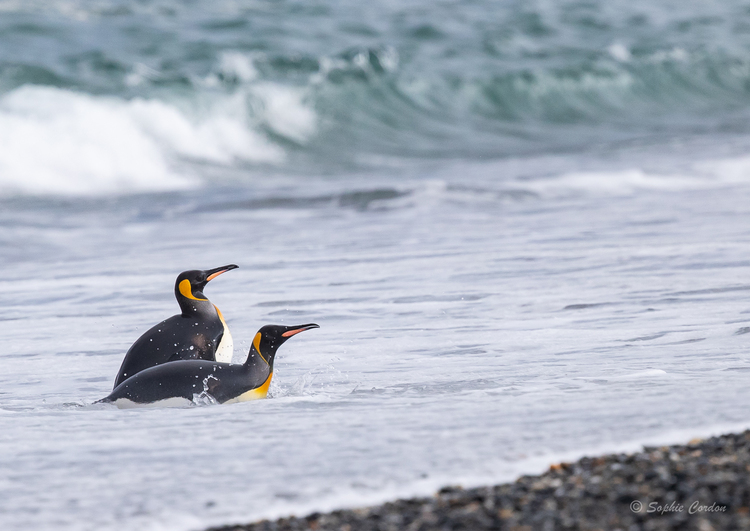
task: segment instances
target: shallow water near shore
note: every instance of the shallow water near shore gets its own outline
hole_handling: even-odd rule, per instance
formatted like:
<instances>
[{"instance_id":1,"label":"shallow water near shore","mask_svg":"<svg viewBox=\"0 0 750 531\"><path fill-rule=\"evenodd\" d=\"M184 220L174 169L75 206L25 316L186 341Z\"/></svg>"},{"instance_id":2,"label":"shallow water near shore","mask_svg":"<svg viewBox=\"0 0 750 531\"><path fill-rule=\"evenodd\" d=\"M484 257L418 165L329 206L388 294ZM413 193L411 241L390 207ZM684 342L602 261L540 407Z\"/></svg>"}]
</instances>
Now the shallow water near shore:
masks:
<instances>
[{"instance_id":1,"label":"shallow water near shore","mask_svg":"<svg viewBox=\"0 0 750 531\"><path fill-rule=\"evenodd\" d=\"M188 2L0 2L0 214L0 327L6 340L0 355L0 508L4 529L178 531L430 493L440 485L500 482L588 452L627 450L747 427L750 320L750 148L747 35L750 14L743 5L655 7L650 3L458 4L404 8L375 1L363 17L359 5L221 2L214 12ZM126 349L147 328L178 311L172 287L180 270L240 265L210 283L205 294L222 310L234 337L236 362L242 361L258 328L266 323L321 325L292 339L279 350L270 399L230 405L124 410L93 402L107 395Z\"/></svg>"},{"instance_id":2,"label":"shallow water near shore","mask_svg":"<svg viewBox=\"0 0 750 531\"><path fill-rule=\"evenodd\" d=\"M6 525L42 529L183 529L385 499L401 494L422 494L443 483L503 480L588 448L611 449L653 439L675 430L698 436L717 425L741 425L747 418L749 356L745 353L750 307L747 282L750 186L703 180L698 187L589 191L564 186L565 177L497 183L462 176L460 183L447 178L406 180L374 186L364 181L340 194L341 183L307 182L303 193L250 188L91 201L5 202L0 232L4 247L18 252L4 257L2 323L11 340L4 350L0 415L4 435L0 440L7 472L1 488ZM256 329L263 323L319 323L322 327L297 336L280 350L270 399L234 405L124 411L91 402L106 395L126 348L143 330L177 310L171 293L174 275L185 267L211 267L231 261L241 266L211 283L205 293L222 309L235 338L236 360L240 362Z\"/></svg>"}]
</instances>

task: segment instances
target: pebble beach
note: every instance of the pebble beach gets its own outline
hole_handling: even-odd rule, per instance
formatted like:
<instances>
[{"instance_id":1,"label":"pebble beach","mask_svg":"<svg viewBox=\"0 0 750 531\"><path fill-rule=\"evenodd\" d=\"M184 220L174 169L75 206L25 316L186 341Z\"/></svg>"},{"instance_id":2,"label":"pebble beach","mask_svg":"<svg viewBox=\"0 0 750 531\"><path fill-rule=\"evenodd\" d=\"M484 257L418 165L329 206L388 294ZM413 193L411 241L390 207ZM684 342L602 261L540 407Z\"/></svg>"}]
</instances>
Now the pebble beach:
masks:
<instances>
[{"instance_id":1,"label":"pebble beach","mask_svg":"<svg viewBox=\"0 0 750 531\"><path fill-rule=\"evenodd\" d=\"M431 497L404 499L372 507L252 523L211 528L207 531L388 531L507 530L520 531L543 530L690 530L701 531L750 529L750 430L737 434L729 434L676 446L644 447L643 452L583 458L576 462L556 464L540 476L523 476L513 483L477 488L445 487Z\"/></svg>"}]
</instances>

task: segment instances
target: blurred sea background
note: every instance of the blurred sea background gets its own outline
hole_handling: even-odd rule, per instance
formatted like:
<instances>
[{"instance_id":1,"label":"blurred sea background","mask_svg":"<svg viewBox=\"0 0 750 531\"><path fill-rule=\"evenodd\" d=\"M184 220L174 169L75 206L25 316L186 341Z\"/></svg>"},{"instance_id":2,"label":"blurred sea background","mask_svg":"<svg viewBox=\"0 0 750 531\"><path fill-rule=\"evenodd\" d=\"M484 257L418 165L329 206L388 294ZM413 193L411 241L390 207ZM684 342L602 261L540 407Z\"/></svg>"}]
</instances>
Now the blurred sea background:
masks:
<instances>
[{"instance_id":1,"label":"blurred sea background","mask_svg":"<svg viewBox=\"0 0 750 531\"><path fill-rule=\"evenodd\" d=\"M0 0L0 331L0 514L3 529L180 531L432 493L440 485L499 483L584 454L637 449L642 443L675 442L748 426L750 299L750 8L745 2L643 1L353 1ZM107 395L125 351L142 332L178 310L171 290L180 270L239 264L205 290L229 322L235 342L235 361L242 361L255 331L265 323L322 325L284 345L277 358L270 400L232 405L123 411L92 402Z\"/></svg>"}]
</instances>

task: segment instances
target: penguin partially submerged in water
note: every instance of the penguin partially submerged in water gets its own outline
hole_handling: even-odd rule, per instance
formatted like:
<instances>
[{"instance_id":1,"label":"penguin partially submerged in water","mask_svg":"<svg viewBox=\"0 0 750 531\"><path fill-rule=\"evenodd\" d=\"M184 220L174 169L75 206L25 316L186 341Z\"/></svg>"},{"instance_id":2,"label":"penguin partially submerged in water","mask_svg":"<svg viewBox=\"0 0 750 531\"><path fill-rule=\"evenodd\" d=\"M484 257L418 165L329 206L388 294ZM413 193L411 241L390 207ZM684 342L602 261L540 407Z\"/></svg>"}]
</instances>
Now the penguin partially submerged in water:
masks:
<instances>
[{"instance_id":1,"label":"penguin partially submerged in water","mask_svg":"<svg viewBox=\"0 0 750 531\"><path fill-rule=\"evenodd\" d=\"M219 309L204 296L203 290L209 281L226 272L239 267L231 264L208 270L195 270L182 272L176 279L175 288L175 296L181 309L181 314L170 317L145 332L130 348L126 354L115 380L114 388L129 378L143 370L172 361L198 359L212 361L231 362L233 347L232 337Z\"/></svg>"},{"instance_id":2,"label":"penguin partially submerged in water","mask_svg":"<svg viewBox=\"0 0 750 531\"><path fill-rule=\"evenodd\" d=\"M320 327L312 323L298 326L267 325L261 328L254 337L247 359L244 364L232 364L199 360L176 361L145 369L121 383L110 394L99 402L112 403L122 408L144 405L186 405L199 399L225 403L231 403L266 398L273 374L273 365L277 349L291 337L303 331Z\"/></svg>"}]
</instances>

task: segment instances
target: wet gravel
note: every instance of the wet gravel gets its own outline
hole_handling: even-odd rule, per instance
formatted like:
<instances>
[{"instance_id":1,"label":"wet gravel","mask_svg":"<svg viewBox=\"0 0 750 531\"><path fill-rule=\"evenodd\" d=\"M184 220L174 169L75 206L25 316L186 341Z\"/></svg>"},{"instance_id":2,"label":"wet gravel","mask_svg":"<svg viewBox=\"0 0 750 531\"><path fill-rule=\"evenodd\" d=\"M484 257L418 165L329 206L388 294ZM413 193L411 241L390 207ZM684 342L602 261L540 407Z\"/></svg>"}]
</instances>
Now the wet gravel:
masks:
<instances>
[{"instance_id":1,"label":"wet gravel","mask_svg":"<svg viewBox=\"0 0 750 531\"><path fill-rule=\"evenodd\" d=\"M520 531L543 530L694 530L698 531L750 529L750 430L669 447L647 447L640 453L610 455L554 465L541 476L525 476L510 484L468 489L445 487L432 497L400 500L373 507L275 520L212 528L208 531L368 531L507 530Z\"/></svg>"}]
</instances>

